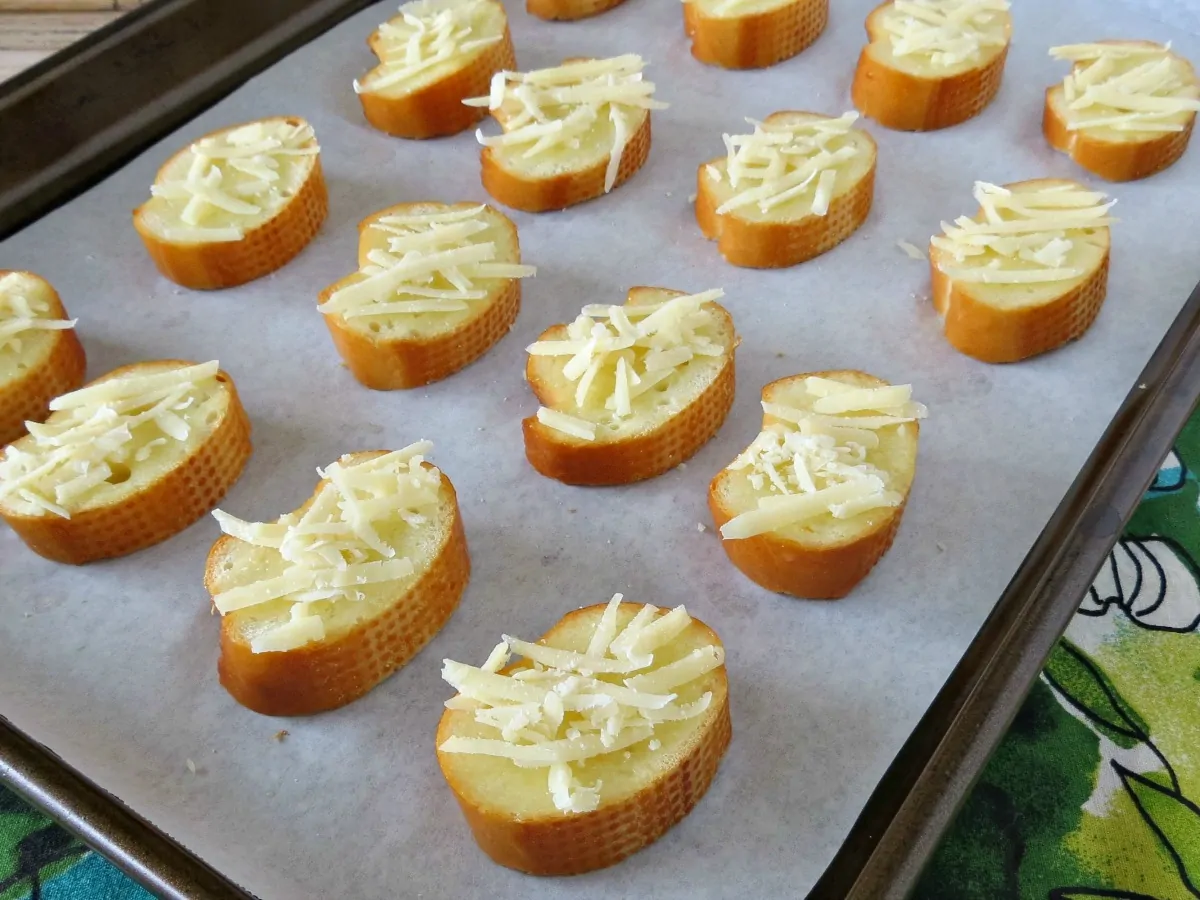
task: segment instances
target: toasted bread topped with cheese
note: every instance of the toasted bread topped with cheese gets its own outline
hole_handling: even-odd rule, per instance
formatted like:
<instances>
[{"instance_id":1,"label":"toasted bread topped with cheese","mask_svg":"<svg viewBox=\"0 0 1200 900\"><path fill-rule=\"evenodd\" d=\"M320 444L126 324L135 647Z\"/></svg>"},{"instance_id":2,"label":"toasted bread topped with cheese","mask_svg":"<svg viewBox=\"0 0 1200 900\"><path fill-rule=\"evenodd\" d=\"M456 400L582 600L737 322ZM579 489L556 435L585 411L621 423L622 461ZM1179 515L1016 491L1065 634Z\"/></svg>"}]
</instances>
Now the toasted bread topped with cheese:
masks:
<instances>
[{"instance_id":1,"label":"toasted bread topped with cheese","mask_svg":"<svg viewBox=\"0 0 1200 900\"><path fill-rule=\"evenodd\" d=\"M481 150L482 183L490 195L506 206L531 212L554 211L602 196L630 178L647 160L651 143L650 111L667 105L653 99L654 83L643 80L644 60L634 53L608 59L571 59L560 66L523 73L506 72L495 75L489 95L465 101L469 105L487 108L503 129L503 134L489 138L477 131Z\"/></svg>"},{"instance_id":2,"label":"toasted bread topped with cheese","mask_svg":"<svg viewBox=\"0 0 1200 900\"><path fill-rule=\"evenodd\" d=\"M75 320L69 319L58 294L48 282L33 273L0 270L0 447L26 434L25 421L42 422L49 413L49 403L55 397L79 387L83 383L86 365L84 350L74 330Z\"/></svg>"},{"instance_id":3,"label":"toasted bread topped with cheese","mask_svg":"<svg viewBox=\"0 0 1200 900\"><path fill-rule=\"evenodd\" d=\"M930 131L957 125L977 115L993 100L1000 87L1012 29L1008 0L890 0L874 10L866 21L869 42L862 50L852 86L852 100L861 112L888 128L906 131Z\"/></svg>"},{"instance_id":4,"label":"toasted bread topped with cheese","mask_svg":"<svg viewBox=\"0 0 1200 900\"><path fill-rule=\"evenodd\" d=\"M420 202L397 205L374 214L359 225L359 270L321 292L319 305L338 351L355 377L367 387L382 390L417 387L445 378L479 358L509 331L520 309L520 279L535 274L533 266L521 265L517 229L508 218L484 204Z\"/></svg>"},{"instance_id":5,"label":"toasted bread topped with cheese","mask_svg":"<svg viewBox=\"0 0 1200 900\"><path fill-rule=\"evenodd\" d=\"M436 736L438 762L481 849L497 863L533 875L574 875L612 865L652 843L688 814L708 790L731 738L724 648L714 631L679 607L669 611L627 602L617 593L609 604L586 607L569 613L535 644L505 636L480 668L446 660L442 675L459 693L447 703ZM512 655L525 658L510 665Z\"/></svg>"},{"instance_id":6,"label":"toasted bread topped with cheese","mask_svg":"<svg viewBox=\"0 0 1200 900\"><path fill-rule=\"evenodd\" d=\"M925 407L911 400L911 385L894 386L858 371L835 371L793 376L770 383L762 390L763 430L746 451L711 481L708 502L729 560L749 578L768 590L808 599L837 599L852 591L891 547L915 476L920 418L926 417Z\"/></svg>"},{"instance_id":7,"label":"toasted bread topped with cheese","mask_svg":"<svg viewBox=\"0 0 1200 900\"><path fill-rule=\"evenodd\" d=\"M812 44L823 33L828 21L830 0L684 0L683 8L685 32L691 40L691 54L702 62L730 69L742 69L767 67L795 56Z\"/></svg>"},{"instance_id":8,"label":"toasted bread topped with cheese","mask_svg":"<svg viewBox=\"0 0 1200 900\"><path fill-rule=\"evenodd\" d=\"M219 289L239 285L275 271L292 259L312 240L326 216L329 203L319 159L319 147L311 128L302 118L275 117L215 131L175 154L161 167L151 188L151 199L134 211L133 222L160 273L182 286L197 289Z\"/></svg>"},{"instance_id":9,"label":"toasted bread topped with cheese","mask_svg":"<svg viewBox=\"0 0 1200 900\"><path fill-rule=\"evenodd\" d=\"M738 341L729 313L716 302L724 293L717 289L693 295L660 288L634 287L623 306L587 305L573 323L549 327L530 348L525 377L542 406L535 416L523 420L526 457L542 475L576 485L615 485L657 477L692 456L720 429L732 404L735 384L734 354Z\"/></svg>"},{"instance_id":10,"label":"toasted bread topped with cheese","mask_svg":"<svg viewBox=\"0 0 1200 900\"><path fill-rule=\"evenodd\" d=\"M487 91L494 73L515 67L516 61L505 11L499 0L412 0L399 7L400 14L379 26L367 43L380 61L378 65L353 84L368 122L376 128L394 136L419 139L454 134L474 125L484 114L482 110L462 105L462 101Z\"/></svg>"},{"instance_id":11,"label":"toasted bread topped with cheese","mask_svg":"<svg viewBox=\"0 0 1200 900\"><path fill-rule=\"evenodd\" d=\"M1072 69L1061 84L1047 88L1042 128L1049 143L1089 171L1110 181L1127 181L1148 177L1174 164L1186 151L1200 104L1200 82L1191 64L1162 44L1145 41L1103 41L1095 43L1054 47L1049 51L1053 58L1072 62Z\"/></svg>"},{"instance_id":12,"label":"toasted bread topped with cheese","mask_svg":"<svg viewBox=\"0 0 1200 900\"><path fill-rule=\"evenodd\" d=\"M29 434L10 445L0 457L0 515L33 551L55 561L77 564L129 554L168 539L204 515L238 479L251 451L249 422L231 379L215 361L197 365L175 359L124 366L71 393L58 396L50 404L51 414L44 424L29 423Z\"/></svg>"},{"instance_id":13,"label":"toasted bread topped with cheese","mask_svg":"<svg viewBox=\"0 0 1200 900\"><path fill-rule=\"evenodd\" d=\"M837 118L802 112L776 112L761 123L749 120L755 131L749 135L723 135L729 152L698 167L695 216L706 238L718 241L718 248L727 261L738 266L767 268L791 266L812 258L838 245L863 224L872 206L876 165L876 144L867 133L851 127L858 115L852 112Z\"/></svg>"},{"instance_id":14,"label":"toasted bread topped with cheese","mask_svg":"<svg viewBox=\"0 0 1200 900\"><path fill-rule=\"evenodd\" d=\"M960 352L989 363L1013 362L1049 351L1083 335L1094 321L1106 296L1110 240L1109 226L1116 221L1107 214L1115 202L1075 181L1040 178L1002 186L977 182L974 194L982 209L974 219L964 216L943 225L943 234L931 238L930 255L933 303L943 319L946 338Z\"/></svg>"},{"instance_id":15,"label":"toasted bread topped with cheese","mask_svg":"<svg viewBox=\"0 0 1200 900\"><path fill-rule=\"evenodd\" d=\"M546 20L570 21L597 15L620 5L625 0L526 0L526 10L530 14Z\"/></svg>"},{"instance_id":16,"label":"toasted bread topped with cheese","mask_svg":"<svg viewBox=\"0 0 1200 900\"><path fill-rule=\"evenodd\" d=\"M219 510L214 513L226 534L213 545L206 568L205 585L221 618L220 682L240 704L265 715L305 715L340 707L362 696L410 660L442 628L457 607L471 571L455 490L447 477L423 459L433 445L421 441L398 451L348 454L318 473L323 478L305 505L270 524L244 522Z\"/></svg>"}]
</instances>

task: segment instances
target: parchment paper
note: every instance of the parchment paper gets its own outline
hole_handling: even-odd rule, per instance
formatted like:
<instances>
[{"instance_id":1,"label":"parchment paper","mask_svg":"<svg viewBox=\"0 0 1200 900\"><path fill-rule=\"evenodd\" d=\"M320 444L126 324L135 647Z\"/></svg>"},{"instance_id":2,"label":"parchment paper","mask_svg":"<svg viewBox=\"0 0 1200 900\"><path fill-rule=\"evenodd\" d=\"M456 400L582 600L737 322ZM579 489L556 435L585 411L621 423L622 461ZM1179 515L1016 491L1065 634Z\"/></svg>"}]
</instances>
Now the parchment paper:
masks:
<instances>
[{"instance_id":1,"label":"parchment paper","mask_svg":"<svg viewBox=\"0 0 1200 900\"><path fill-rule=\"evenodd\" d=\"M317 291L354 268L356 221L402 200L485 200L473 135L422 143L388 138L365 125L350 82L372 63L363 40L394 8L380 3L298 51L86 194L0 246L0 267L36 270L57 285L87 347L90 377L143 358L219 359L235 379L254 423L255 456L222 507L258 520L290 510L309 494L317 467L346 452L434 439L436 459L458 487L474 569L461 609L426 650L372 694L342 710L303 720L270 720L239 707L216 682L217 624L200 581L205 555L219 529L209 518L162 545L122 559L73 569L36 558L7 530L0 531L0 711L201 855L263 898L801 896L821 873L892 758L976 632L1200 275L1192 222L1200 205L1199 150L1148 182L1111 186L1118 203L1108 300L1094 328L1077 344L1023 364L993 368L955 353L944 340L928 298L928 269L896 248L901 237L923 247L941 219L972 211L971 183L1048 176L1091 178L1046 146L1040 132L1042 90L1066 72L1045 54L1050 45L1115 36L1171 40L1182 54L1200 59L1195 2L1170 4L1171 28L1157 10L1125 0L1015 0L1015 39L999 99L979 118L949 131L911 136L864 124L880 144L875 207L867 224L835 251L797 268L766 272L733 269L699 233L689 203L699 162L722 153L721 135L780 108L842 113L872 0L836 0L828 32L802 56L766 71L735 73L704 66L690 58L676 0L631 0L611 13L578 24L544 24L508 2L520 67L549 66L568 56L641 52L669 110L654 113L654 147L646 168L610 196L558 214L516 214L525 260L538 266L514 330L471 368L427 389L377 394L359 386L341 365L315 305ZM495 866L477 849L436 766L432 734L449 690L438 676L443 657L479 663L503 631L535 638L570 608L605 601L615 591L658 605L683 604L721 633L728 650L735 738L714 785L698 808L658 843L612 869L568 880L535 880ZM927 406L916 486L894 549L851 597L836 603L801 602L760 591L726 561L704 507L708 480L757 434L761 385L791 373L849 366L913 385ZM696 291L722 285L741 336L736 406L720 433L685 467L630 488L578 490L538 476L524 460L519 420L538 406L523 382L524 348L546 325L570 319L585 302L619 302L638 283ZM162 161L185 142L230 123L276 114L303 115L316 127L331 196L331 216L314 243L279 273L235 290L192 294L157 275L128 220Z\"/></svg>"}]
</instances>

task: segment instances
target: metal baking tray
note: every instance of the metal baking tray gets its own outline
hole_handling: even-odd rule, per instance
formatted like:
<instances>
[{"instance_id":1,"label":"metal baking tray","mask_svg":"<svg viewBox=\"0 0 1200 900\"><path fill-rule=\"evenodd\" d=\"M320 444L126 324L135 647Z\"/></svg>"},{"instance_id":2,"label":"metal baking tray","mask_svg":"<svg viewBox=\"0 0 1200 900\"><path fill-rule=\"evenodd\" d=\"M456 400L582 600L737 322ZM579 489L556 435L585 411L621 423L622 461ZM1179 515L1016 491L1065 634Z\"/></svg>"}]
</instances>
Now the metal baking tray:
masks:
<instances>
[{"instance_id":1,"label":"metal baking tray","mask_svg":"<svg viewBox=\"0 0 1200 900\"><path fill-rule=\"evenodd\" d=\"M841 845L811 889L809 897L902 897L907 893L1052 648L1200 394L1200 289L1196 290L1163 331L1138 336L1146 366L1111 399L1115 414L1027 553L958 660L891 762L868 795L853 826L833 836ZM252 5L229 0L156 0L0 87L0 233L0 238L17 235L59 207L73 210L72 200L114 173L256 75L310 42L319 49L326 33L344 19L369 5L361 0L260 0ZM22 715L10 715L10 687L26 673L9 665L0 680L0 777L60 820L156 894L168 898L248 897L253 884L241 887L191 850L195 836L177 825L174 839L154 824L151 809L132 810L105 789L106 782L79 747L46 746L37 740L44 727L28 728ZM650 16L650 0L630 0L619 10L588 23L513 27L521 66L551 63L526 35L576 29L584 46L590 41L606 49L603 29L635 26L639 16ZM733 415L720 436L721 447L707 451L694 465L716 469L752 436L752 407L761 380L752 378L739 389L740 418ZM727 110L732 98L721 94L706 122L685 121L697 140L713 147L700 158L720 152L719 134L740 124ZM619 196L666 204L645 171L611 198L579 208L578 216L606 218ZM831 34L821 42L860 40L857 30L870 3L856 2L835 10ZM848 104L843 76L811 86L809 107L836 114ZM476 655L509 623L495 605L474 624L468 645ZM686 46L678 33L652 69L663 97L671 100L669 83L661 68L688 65ZM0 593L11 618L37 589L0 572ZM324 267L333 281L353 260L353 247L343 236L329 247ZM964 209L969 184L957 183L942 190L930 207L945 215ZM528 333L560 318L537 306L530 290L522 318ZM921 240L923 233L892 234L875 229L876 254L885 255L896 237ZM703 73L741 90L754 73ZM1189 190L1195 168L1187 159L1169 175ZM1075 364L1068 351L1044 358L1043 371ZM867 124L884 146L926 139L889 136ZM716 256L695 234L669 240L687 240L695 253ZM505 881L490 891L498 896L518 882L527 893L540 889L537 883ZM853 240L835 254L852 261L864 252L861 236L855 251ZM433 667L441 646L423 653L411 666ZM465 853L475 854L461 822L455 836ZM0 560L17 560L14 540L0 546ZM906 549L903 532L919 527L906 520L900 543L880 568ZM663 130L670 126L656 118L656 154L662 154ZM520 352L511 337L503 347L509 366ZM525 243L526 258L548 268L554 260L535 258L532 243ZM373 7L372 23L390 15L391 3ZM729 576L745 598L758 602L755 590ZM924 275L908 268L898 280L920 284ZM538 620L546 626L563 611L560 602ZM203 691L220 695L210 665ZM1046 154L1047 167L1069 173L1070 166ZM1102 11L1082 18L1080 27L1104 21ZM799 62L784 64L800 72L799 85L811 71ZM605 296L618 297L625 283L604 286ZM271 466L297 468L285 455L270 461ZM172 138L154 153L160 158L182 138ZM265 515L277 507L252 508L244 503L239 509ZM142 289L153 276L142 271L133 290ZM1026 130L1015 137L1027 145L1039 138ZM912 329L931 327L914 310ZM124 776L136 777L138 761L129 759ZM538 556L527 564L550 567L555 560ZM621 888L637 889L639 868ZM1185 290L1163 302L1175 310ZM886 192L876 218L889 216ZM174 301L205 305L206 295ZM0 263L16 264L0 244ZM795 272L821 271L820 260ZM705 550L724 567L716 545ZM294 489L271 496L298 500ZM113 227L127 228L123 208ZM930 431L938 427L938 407L934 405ZM470 384L473 369L454 377ZM1080 345L1113 338L1091 335ZM1138 4L1110 0L1110 5L1137 8ZM401 691L398 677L383 690ZM605 597L588 595L576 602L597 602ZM1132 198L1137 188L1112 190ZM267 734L278 724L260 719ZM973 127L986 136L986 118ZM383 136L370 135L362 140L388 142ZM366 67L365 50L353 64ZM1137 299L1110 297L1109 305ZM746 114L761 115L770 109L747 109ZM511 19L525 16L510 4ZM357 391L345 378L338 388ZM402 155L402 141L387 145ZM911 507L929 501L918 493ZM326 840L314 835L311 851ZM55 282L59 273L45 270L41 272ZM534 571L529 582L535 586L542 573ZM395 886L392 895L405 894L404 885ZM695 171L691 157L680 166ZM1160 26L1152 37L1169 37ZM355 860L338 860L352 871ZM725 896L717 885L708 896ZM136 572L137 555L126 563ZM740 730L735 697L735 731ZM924 469L917 484L931 478ZM321 728L320 716L307 727ZM806 56L820 53L821 41ZM490 864L476 860L484 874ZM655 9L655 22L667 13ZM699 289L710 285L672 285ZM1084 380L1078 390L1095 387ZM438 796L450 803L448 790ZM375 207L357 209L363 216ZM370 27L359 27L363 39ZM720 629L720 617L710 619Z\"/></svg>"}]
</instances>

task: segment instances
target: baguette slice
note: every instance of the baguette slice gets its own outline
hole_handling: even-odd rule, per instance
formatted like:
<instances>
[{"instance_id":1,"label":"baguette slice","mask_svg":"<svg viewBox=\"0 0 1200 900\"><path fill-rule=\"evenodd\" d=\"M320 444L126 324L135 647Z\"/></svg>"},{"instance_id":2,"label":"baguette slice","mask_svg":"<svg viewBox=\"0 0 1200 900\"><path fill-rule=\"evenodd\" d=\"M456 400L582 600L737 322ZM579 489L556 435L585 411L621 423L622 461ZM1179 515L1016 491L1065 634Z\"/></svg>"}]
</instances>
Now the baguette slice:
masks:
<instances>
[{"instance_id":1,"label":"baguette slice","mask_svg":"<svg viewBox=\"0 0 1200 900\"><path fill-rule=\"evenodd\" d=\"M530 14L546 20L557 21L569 21L594 16L607 11L621 4L625 0L526 0L526 11Z\"/></svg>"},{"instance_id":2,"label":"baguette slice","mask_svg":"<svg viewBox=\"0 0 1200 900\"><path fill-rule=\"evenodd\" d=\"M731 562L751 580L770 591L808 599L838 599L848 594L871 570L892 545L904 511L916 469L919 425L914 421L877 429L879 448L868 451L867 462L889 474L888 489L901 495L896 506L872 509L841 520L828 513L775 530L740 539L722 539L722 545ZM711 481L708 497L709 507L718 531L739 515L755 510L760 499L771 494L755 487L745 469L724 469ZM762 401L809 411L817 397L807 391L804 380L814 376L864 388L885 387L888 383L862 372L852 370L823 372L787 377L764 386ZM763 428L781 424L785 421L764 413Z\"/></svg>"},{"instance_id":3,"label":"baguette slice","mask_svg":"<svg viewBox=\"0 0 1200 900\"><path fill-rule=\"evenodd\" d=\"M260 714L276 716L307 715L340 707L360 698L413 658L443 627L457 607L470 576L470 561L454 488L444 473L438 473L437 508L419 528L408 528L398 515L378 525L379 536L412 562L414 572L407 577L363 586L364 599L309 603L308 614L321 618L323 635L294 649L255 652L253 643L265 633L289 623L294 604L286 597L226 613L222 618L218 670L220 682L238 703ZM226 534L212 546L205 570L205 589L216 598L222 593L283 572L283 560L278 550L253 544ZM349 469L385 455L382 451L347 454L338 463ZM308 500L292 516L297 519L308 511L327 482L323 480ZM430 464L420 463L427 472L438 472Z\"/></svg>"},{"instance_id":4,"label":"baguette slice","mask_svg":"<svg viewBox=\"0 0 1200 900\"><path fill-rule=\"evenodd\" d=\"M471 709L446 708L437 731L438 762L481 849L498 864L534 875L573 875L613 865L658 839L696 806L711 784L731 739L726 666L719 664L694 680L671 690L681 704L692 703L707 693L711 695L707 708L698 717L655 725L652 738L591 759L577 771L579 779L598 787L598 805L589 811L569 812L557 808L547 788L547 768L520 768L504 758L443 750L450 739L495 738L499 732L477 722ZM599 604L570 612L542 637L538 644L579 652L587 651L607 608ZM675 662L692 652L715 648L714 663L725 658L719 637L704 623L693 618L683 631L653 652L655 667ZM640 604L621 603L617 594L617 629L623 629L642 608ZM505 673L529 667L527 662L505 668ZM668 613L660 611L655 620L659 621Z\"/></svg>"},{"instance_id":5,"label":"baguette slice","mask_svg":"<svg viewBox=\"0 0 1200 900\"><path fill-rule=\"evenodd\" d=\"M1064 262L1082 273L1078 277L1041 284L990 284L966 281L952 276L956 264L953 256L934 244L929 248L933 304L942 318L946 338L958 351L987 363L1014 362L1050 351L1082 336L1094 322L1106 296L1110 254L1110 231L1106 225L1088 229L1074 229L1067 233L1073 245ZM1084 185L1063 179L1038 179L1005 185L1003 189L1020 196L1043 189L1066 187L1088 192Z\"/></svg>"},{"instance_id":6,"label":"baguette slice","mask_svg":"<svg viewBox=\"0 0 1200 900\"><path fill-rule=\"evenodd\" d=\"M13 469L16 454L32 454L35 463L54 451L55 445L40 445L34 433L11 444L0 464L0 515L33 551L53 561L76 564L126 555L161 542L186 528L209 511L238 479L251 453L250 424L231 378L211 363L216 378L197 379L187 408L171 408L170 416L186 425L186 436L170 437L151 420L132 428L133 440L120 446L129 453L106 453L104 464L112 471L106 480L69 502L58 500L52 487L41 494L49 504L62 503L70 518L26 501L12 488L20 472ZM58 397L44 426L48 433L59 433L73 418L75 409L90 417L100 407L93 403L56 408L117 379L164 376L195 365L178 359L140 363L118 368L74 393ZM147 448L144 460L135 452Z\"/></svg>"},{"instance_id":7,"label":"baguette slice","mask_svg":"<svg viewBox=\"0 0 1200 900\"><path fill-rule=\"evenodd\" d=\"M400 14L378 28L367 43L381 62L354 85L368 123L383 132L403 138L420 139L455 134L469 128L483 117L483 111L463 105L463 100L487 92L494 73L517 66L505 11L499 0L470 0L464 4L445 0L415 0L400 6ZM434 62L439 52L430 45L449 39L455 50L443 60ZM421 53L411 68L407 66L408 47L414 40ZM418 20L424 32L419 33L408 20ZM444 38L445 31L461 37Z\"/></svg>"},{"instance_id":8,"label":"baguette slice","mask_svg":"<svg viewBox=\"0 0 1200 900\"><path fill-rule=\"evenodd\" d=\"M542 406L593 425L596 437L588 440L543 423L541 413L522 421L527 460L541 474L568 484L593 486L625 484L656 477L691 457L718 432L731 408L735 390L735 350L739 340L728 312L714 301L703 305L713 316L713 337L723 350L720 356L696 356L667 381L647 391L633 404L631 417L619 419L605 406L590 405L581 410L574 400L578 384L563 375L568 357L529 355L525 377ZM657 304L684 295L680 292L661 288L636 287L629 290L625 308ZM614 374L599 374L593 384L593 396L606 397L613 388ZM567 340L568 325L554 325L539 336L539 342Z\"/></svg>"},{"instance_id":9,"label":"baguette slice","mask_svg":"<svg viewBox=\"0 0 1200 900\"><path fill-rule=\"evenodd\" d=\"M765 211L756 202L723 213L717 210L745 189L729 183L730 157L715 158L698 167L695 215L704 236L717 242L722 256L733 265L756 268L776 268L794 265L820 255L844 241L864 223L872 207L876 167L877 147L870 135L858 129L847 129L844 136L835 140L838 145L855 148L856 156L831 168L835 175L824 215L815 212L818 189L816 179L807 191ZM790 111L773 113L756 129L756 135L780 131L806 131L810 124L837 121L817 114ZM809 156L783 156L789 173Z\"/></svg>"},{"instance_id":10,"label":"baguette slice","mask_svg":"<svg viewBox=\"0 0 1200 900\"><path fill-rule=\"evenodd\" d=\"M226 288L246 283L281 268L311 241L328 213L328 198L314 135L305 120L294 117L275 117L215 131L171 157L157 173L151 199L134 210L133 223L157 268L165 277L185 287L204 290ZM231 166L223 157L210 158L209 165L198 164L196 148L204 149L206 143L217 153L244 152L274 139L285 145L237 160L258 170L271 168L278 177L270 182ZM238 213L195 198L187 184L189 177L202 177L220 171L219 193L234 200ZM199 210L197 223L189 223L190 210ZM230 150L230 140L242 141L240 150ZM246 194L251 190L262 190L261 194Z\"/></svg>"},{"instance_id":11,"label":"baguette slice","mask_svg":"<svg viewBox=\"0 0 1200 900\"><path fill-rule=\"evenodd\" d=\"M829 14L829 0L685 0L683 7L685 33L691 40L691 54L699 61L729 69L743 69L768 67L797 55L817 40L826 28Z\"/></svg>"},{"instance_id":12,"label":"baguette slice","mask_svg":"<svg viewBox=\"0 0 1200 900\"><path fill-rule=\"evenodd\" d=\"M1073 116L1066 97L1062 83L1046 89L1042 131L1050 145L1065 154L1086 170L1109 181L1121 182L1146 178L1167 168L1179 160L1187 149L1193 131L1196 115L1195 107L1159 118L1156 123L1179 130L1118 130L1112 127L1070 127ZM1172 73L1179 81L1181 87L1168 93L1194 103L1200 96L1200 82L1191 63L1158 43L1143 41L1099 41L1097 46L1138 47L1161 49L1163 58L1169 59ZM1118 64L1116 74L1121 74L1146 61L1143 57ZM1087 60L1074 61L1071 78L1075 78L1089 64ZM1107 113L1117 113L1110 107L1102 107Z\"/></svg>"},{"instance_id":13,"label":"baguette slice","mask_svg":"<svg viewBox=\"0 0 1200 900\"><path fill-rule=\"evenodd\" d=\"M456 245L462 247L492 242L496 247L491 262L512 265L515 277L485 277L477 275L476 265L459 264L457 277L469 276L473 289L486 293L481 299L430 301L396 288L376 302L348 308L339 305L339 290L362 283L368 276L361 270L327 288L319 294L325 321L337 350L356 379L369 388L381 390L413 388L446 378L480 358L510 330L519 312L521 292L519 277L533 272L532 267L521 267L517 228L507 217L489 207L468 203L449 204L425 202L401 204L376 213L359 224L359 266L370 266L372 252L388 252L400 230L388 220L416 221L423 218L458 217L477 211L469 220L487 227ZM432 311L416 313L362 314L370 309L396 303L428 303ZM434 272L434 281L417 287L455 293L444 266ZM420 250L393 253L393 258L408 263L420 252L450 252L441 245L426 244ZM417 242L428 237L432 228L454 227L463 222L440 225L432 223L410 226ZM446 306L450 311L436 311L434 306Z\"/></svg>"},{"instance_id":14,"label":"baguette slice","mask_svg":"<svg viewBox=\"0 0 1200 900\"><path fill-rule=\"evenodd\" d=\"M33 273L0 270L0 446L10 443L26 433L25 421L43 422L49 413L49 403L54 397L78 388L84 381L86 365L85 352L56 291L48 282ZM16 331L5 331L16 326L18 321L29 320L29 326Z\"/></svg>"},{"instance_id":15,"label":"baguette slice","mask_svg":"<svg viewBox=\"0 0 1200 900\"><path fill-rule=\"evenodd\" d=\"M1006 10L989 13L993 18L979 28L991 40L965 61L937 65L930 54L896 55L886 22L903 17L890 0L874 10L865 21L869 42L862 50L852 85L852 102L863 114L892 129L906 131L929 131L954 126L975 117L993 100L1000 87L1011 33L1011 18ZM969 0L925 0L926 6L942 8L946 13Z\"/></svg>"}]
</instances>

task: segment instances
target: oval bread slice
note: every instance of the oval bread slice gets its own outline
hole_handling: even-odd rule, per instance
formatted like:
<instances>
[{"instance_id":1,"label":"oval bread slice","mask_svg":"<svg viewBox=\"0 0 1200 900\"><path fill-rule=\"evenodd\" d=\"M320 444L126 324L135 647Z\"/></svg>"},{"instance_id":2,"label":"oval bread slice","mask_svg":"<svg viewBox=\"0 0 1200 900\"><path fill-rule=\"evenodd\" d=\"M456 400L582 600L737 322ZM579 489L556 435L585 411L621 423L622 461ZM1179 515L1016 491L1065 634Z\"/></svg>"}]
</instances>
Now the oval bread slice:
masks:
<instances>
[{"instance_id":1,"label":"oval bread slice","mask_svg":"<svg viewBox=\"0 0 1200 900\"><path fill-rule=\"evenodd\" d=\"M830 0L685 0L683 7L685 32L691 40L691 54L701 62L729 69L764 68L798 55L820 37L828 22Z\"/></svg>"},{"instance_id":2,"label":"oval bread slice","mask_svg":"<svg viewBox=\"0 0 1200 900\"><path fill-rule=\"evenodd\" d=\"M916 470L919 427L916 421L880 428L877 432L880 447L871 451L868 461L891 476L887 487L903 496L898 506L872 509L842 520L827 514L779 529L740 539L722 539L722 546L731 562L754 582L771 591L808 599L837 599L846 595L866 576L889 549L898 530ZM758 501L771 493L754 487L746 470L725 469L712 480L707 501L718 531L733 518L757 508ZM796 375L770 383L763 388L762 401L808 410L817 398L807 391L804 379L814 376L867 388L885 387L887 382L862 372L849 370ZM769 414L763 414L763 428L783 421Z\"/></svg>"},{"instance_id":3,"label":"oval bread slice","mask_svg":"<svg viewBox=\"0 0 1200 900\"><path fill-rule=\"evenodd\" d=\"M15 308L5 300L6 293L18 293L33 306L36 318L63 321L69 318L57 293L49 283L33 273L0 270L0 446L10 443L26 433L25 421L43 422L49 413L49 403L54 397L81 387L85 377L86 355L74 328L26 329L6 339L2 330L5 323L15 317Z\"/></svg>"},{"instance_id":4,"label":"oval bread slice","mask_svg":"<svg viewBox=\"0 0 1200 900\"><path fill-rule=\"evenodd\" d=\"M526 0L526 11L530 14L546 20L569 21L594 16L607 11L621 4L625 0Z\"/></svg>"},{"instance_id":5,"label":"oval bread slice","mask_svg":"<svg viewBox=\"0 0 1200 900\"><path fill-rule=\"evenodd\" d=\"M586 761L586 779L601 782L599 807L589 812L563 812L556 808L546 787L546 768L521 768L504 758L441 751L442 745L452 737L493 737L496 732L477 723L471 710L446 709L437 728L438 762L481 849L498 864L534 875L572 875L611 866L658 839L696 806L711 784L731 738L727 677L724 664L678 689L680 701L691 702L705 692L713 694L707 710L697 718L660 724L653 730L657 745L645 742ZM540 645L585 652L607 606L598 604L569 613L541 638ZM655 664L668 664L699 648L722 645L719 638L708 626L693 617L687 629L655 653ZM625 602L619 606L618 628L624 627L642 606Z\"/></svg>"}]
</instances>

